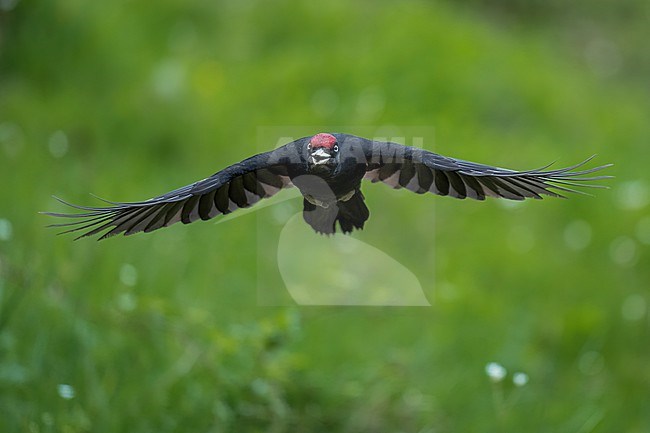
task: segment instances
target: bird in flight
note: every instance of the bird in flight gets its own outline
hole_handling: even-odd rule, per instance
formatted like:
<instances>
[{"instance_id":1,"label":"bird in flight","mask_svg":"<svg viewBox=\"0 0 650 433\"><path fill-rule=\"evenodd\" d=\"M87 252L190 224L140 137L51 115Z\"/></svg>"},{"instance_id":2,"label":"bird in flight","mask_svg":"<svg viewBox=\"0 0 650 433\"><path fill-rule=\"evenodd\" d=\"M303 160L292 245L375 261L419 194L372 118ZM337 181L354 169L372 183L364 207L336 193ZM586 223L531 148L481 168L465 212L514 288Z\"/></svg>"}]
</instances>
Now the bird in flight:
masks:
<instances>
[{"instance_id":1,"label":"bird in flight","mask_svg":"<svg viewBox=\"0 0 650 433\"><path fill-rule=\"evenodd\" d=\"M548 166L533 170L517 171L450 158L426 150L389 142L376 141L348 134L334 133L321 133L301 138L271 151L255 155L220 171L207 178L148 200L136 202L109 202L103 207L90 207L74 205L58 199L81 213L44 213L51 216L76 219L72 221L51 226L67 228L63 233L80 232L79 238L100 234L99 240L122 233L129 235L139 232L149 232L180 222L188 224L198 220L206 220L247 207L286 188L297 187L303 196L303 218L317 233L334 234L338 226L344 234L363 227L370 214L361 191L362 180L381 182L393 188L404 188L418 194L430 193L462 199L469 198L480 200L490 197L518 200L547 196L562 197L563 192L581 192L572 188L585 186L603 187L585 182L604 180L612 176L592 175L612 164L586 169L579 169L591 159L567 168L548 170Z\"/></svg>"}]
</instances>

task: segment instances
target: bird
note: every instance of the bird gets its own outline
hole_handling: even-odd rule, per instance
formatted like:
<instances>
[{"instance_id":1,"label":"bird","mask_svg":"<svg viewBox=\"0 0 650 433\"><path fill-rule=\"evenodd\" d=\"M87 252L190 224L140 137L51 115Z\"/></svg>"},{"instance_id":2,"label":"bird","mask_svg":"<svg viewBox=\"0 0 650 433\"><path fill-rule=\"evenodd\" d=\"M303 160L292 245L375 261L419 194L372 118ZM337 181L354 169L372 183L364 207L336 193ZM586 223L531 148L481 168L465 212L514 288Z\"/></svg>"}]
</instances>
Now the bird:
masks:
<instances>
[{"instance_id":1,"label":"bird","mask_svg":"<svg viewBox=\"0 0 650 433\"><path fill-rule=\"evenodd\" d=\"M94 207L76 205L54 197L64 204L76 209L76 213L42 212L49 216L74 219L74 221L49 225L65 229L59 234L76 232L81 234L75 239L97 235L99 240L120 234L131 235L140 232L151 232L178 222L186 224L228 214L240 208L246 208L287 188L296 187L303 196L303 219L318 233L330 235L340 231L346 234L363 229L370 215L361 190L362 181L380 182L394 189L403 188L417 194L429 193L463 199L484 200L491 197L513 200L540 199L544 196L565 197L563 193L586 193L573 188L586 186L600 188L605 186L586 182L598 181L613 177L592 174L613 165L609 164L587 169L582 168L593 156L578 164L565 168L550 170L550 164L534 170L518 171L451 158L422 149L387 141L379 141L343 133L319 133L312 136L303 137L270 151L261 153L229 166L204 179L144 201L116 202L105 200L106 206Z\"/></svg>"}]
</instances>

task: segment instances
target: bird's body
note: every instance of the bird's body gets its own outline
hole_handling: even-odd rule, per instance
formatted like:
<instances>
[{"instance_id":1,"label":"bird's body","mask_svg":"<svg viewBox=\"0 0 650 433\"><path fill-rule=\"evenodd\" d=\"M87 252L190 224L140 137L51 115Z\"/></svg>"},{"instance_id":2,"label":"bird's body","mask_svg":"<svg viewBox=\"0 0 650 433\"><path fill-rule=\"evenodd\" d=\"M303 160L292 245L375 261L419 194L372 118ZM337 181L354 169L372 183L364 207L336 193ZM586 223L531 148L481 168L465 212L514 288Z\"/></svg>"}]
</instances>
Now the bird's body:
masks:
<instances>
[{"instance_id":1,"label":"bird's body","mask_svg":"<svg viewBox=\"0 0 650 433\"><path fill-rule=\"evenodd\" d=\"M363 227L370 214L361 191L362 179L384 183L394 188L404 188L419 194L430 192L439 195L482 200L487 196L517 200L561 195L548 188L575 193L569 186L583 186L575 182L599 180L609 176L586 176L607 166L575 171L582 164L558 170L545 170L515 171L449 158L425 150L389 142L380 142L346 134L322 134L301 138L269 152L256 155L228 167L201 181L142 202L118 203L110 202L108 207L89 207L70 205L85 212L76 214L47 213L54 216L79 218L74 222L55 225L73 227L66 232L86 230L80 237L103 233L100 239L121 233L128 235L142 231L149 232L181 221L186 224L200 219L205 220L252 205L261 199L272 196L284 188L296 186L304 196L304 219L316 232L328 234L335 233L338 225L345 234Z\"/></svg>"}]
</instances>

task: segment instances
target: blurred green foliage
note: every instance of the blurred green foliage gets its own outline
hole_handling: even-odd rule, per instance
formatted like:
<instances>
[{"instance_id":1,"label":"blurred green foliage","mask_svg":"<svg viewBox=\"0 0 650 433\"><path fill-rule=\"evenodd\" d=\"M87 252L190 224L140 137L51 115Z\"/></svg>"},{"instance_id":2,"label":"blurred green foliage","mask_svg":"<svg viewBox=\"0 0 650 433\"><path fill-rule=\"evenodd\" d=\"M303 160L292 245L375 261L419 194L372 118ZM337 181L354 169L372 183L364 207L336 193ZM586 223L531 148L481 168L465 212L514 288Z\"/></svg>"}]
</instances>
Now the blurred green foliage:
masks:
<instances>
[{"instance_id":1,"label":"blurred green foliage","mask_svg":"<svg viewBox=\"0 0 650 433\"><path fill-rule=\"evenodd\" d=\"M0 0L0 425L2 432L206 431L343 432L416 431L501 431L642 432L650 430L649 259L650 230L647 147L650 137L648 86L648 3L640 0L559 2L504 0L453 2L158 1L32 1ZM278 144L261 141L263 126L291 135L299 130L406 134L413 125L436 130L423 146L451 156L520 169L538 166L557 158L567 165L597 152L597 163L614 162L612 189L584 197L512 205L494 200L482 203L413 195L372 184L364 188L372 215L364 231L353 236L387 253L418 277L432 308L300 307L287 301L275 307L258 303L262 286L284 291L273 244L284 224L277 214L297 212L296 199L221 224L203 223L102 242L55 237L38 211L63 209L50 194L83 204L95 204L88 191L115 200L140 200L199 179L227 165ZM503 381L492 382L484 370L489 362L501 363L508 371ZM515 371L527 374L527 384L513 384ZM328 272L337 272L336 256L327 259Z\"/></svg>"}]
</instances>

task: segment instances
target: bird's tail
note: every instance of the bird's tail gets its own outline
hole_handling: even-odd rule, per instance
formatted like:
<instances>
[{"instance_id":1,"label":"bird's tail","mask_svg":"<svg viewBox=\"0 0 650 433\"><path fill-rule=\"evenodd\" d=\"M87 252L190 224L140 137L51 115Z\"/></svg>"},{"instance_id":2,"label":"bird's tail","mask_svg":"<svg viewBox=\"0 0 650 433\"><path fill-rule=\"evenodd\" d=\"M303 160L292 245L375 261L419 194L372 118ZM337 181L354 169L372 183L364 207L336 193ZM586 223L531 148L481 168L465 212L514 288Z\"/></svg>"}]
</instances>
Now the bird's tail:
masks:
<instances>
[{"instance_id":1,"label":"bird's tail","mask_svg":"<svg viewBox=\"0 0 650 433\"><path fill-rule=\"evenodd\" d=\"M343 233L351 233L355 228L361 230L365 222L369 218L370 212L365 204L363 194L357 190L353 196L346 201L339 201L326 208L313 204L304 199L304 207L303 216L305 220L316 232L324 234L332 234L336 232L336 223L338 222Z\"/></svg>"}]
</instances>

